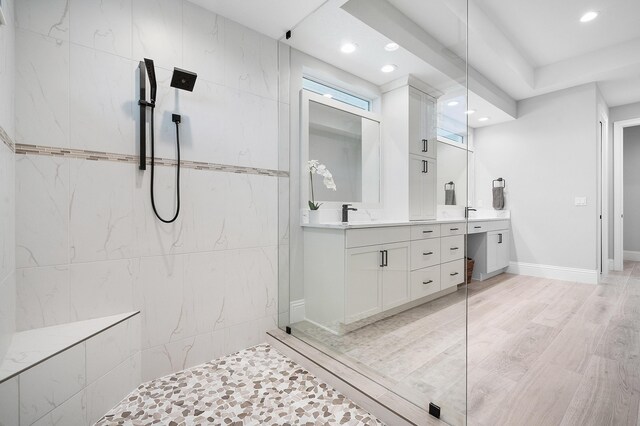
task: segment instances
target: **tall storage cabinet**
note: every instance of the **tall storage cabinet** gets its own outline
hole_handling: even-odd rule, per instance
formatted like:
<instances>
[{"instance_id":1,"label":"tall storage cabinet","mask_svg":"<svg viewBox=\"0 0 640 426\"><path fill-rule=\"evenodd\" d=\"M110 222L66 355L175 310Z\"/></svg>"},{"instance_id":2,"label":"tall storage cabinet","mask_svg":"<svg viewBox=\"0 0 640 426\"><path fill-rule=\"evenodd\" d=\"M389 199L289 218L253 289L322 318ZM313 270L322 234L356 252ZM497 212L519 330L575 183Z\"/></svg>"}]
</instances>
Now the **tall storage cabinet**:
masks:
<instances>
[{"instance_id":1,"label":"tall storage cabinet","mask_svg":"<svg viewBox=\"0 0 640 426\"><path fill-rule=\"evenodd\" d=\"M428 220L436 218L437 137L436 124L436 99L413 86L407 84L392 89L384 93L382 101L384 142L383 153L385 172L385 207L391 217L407 220Z\"/></svg>"}]
</instances>

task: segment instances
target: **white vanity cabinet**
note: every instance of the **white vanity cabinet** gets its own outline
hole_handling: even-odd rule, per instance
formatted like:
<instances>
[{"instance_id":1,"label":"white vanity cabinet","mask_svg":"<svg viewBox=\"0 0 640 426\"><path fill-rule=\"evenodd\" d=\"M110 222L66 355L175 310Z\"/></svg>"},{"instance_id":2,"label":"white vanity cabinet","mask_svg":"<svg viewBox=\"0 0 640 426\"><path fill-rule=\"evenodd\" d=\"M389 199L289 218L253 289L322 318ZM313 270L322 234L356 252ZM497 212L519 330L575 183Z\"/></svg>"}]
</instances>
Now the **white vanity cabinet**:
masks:
<instances>
[{"instance_id":1,"label":"white vanity cabinet","mask_svg":"<svg viewBox=\"0 0 640 426\"><path fill-rule=\"evenodd\" d=\"M409 301L409 244L405 242L374 246L352 248L346 249L345 274L345 324L351 323L403 304Z\"/></svg>"},{"instance_id":2,"label":"white vanity cabinet","mask_svg":"<svg viewBox=\"0 0 640 426\"><path fill-rule=\"evenodd\" d=\"M434 98L413 87L409 86L408 91L409 114L408 115L409 139L409 154L419 155L432 158L436 158L437 141L436 124L436 104Z\"/></svg>"},{"instance_id":3,"label":"white vanity cabinet","mask_svg":"<svg viewBox=\"0 0 640 426\"><path fill-rule=\"evenodd\" d=\"M409 155L409 220L420 220L434 218L436 214L436 200L435 191L437 176L437 164L435 159L428 158L416 155Z\"/></svg>"},{"instance_id":4,"label":"white vanity cabinet","mask_svg":"<svg viewBox=\"0 0 640 426\"><path fill-rule=\"evenodd\" d=\"M502 273L510 265L510 233L508 220L497 220L499 221L476 222L469 222L468 251L468 256L475 260L473 278L481 281Z\"/></svg>"}]
</instances>

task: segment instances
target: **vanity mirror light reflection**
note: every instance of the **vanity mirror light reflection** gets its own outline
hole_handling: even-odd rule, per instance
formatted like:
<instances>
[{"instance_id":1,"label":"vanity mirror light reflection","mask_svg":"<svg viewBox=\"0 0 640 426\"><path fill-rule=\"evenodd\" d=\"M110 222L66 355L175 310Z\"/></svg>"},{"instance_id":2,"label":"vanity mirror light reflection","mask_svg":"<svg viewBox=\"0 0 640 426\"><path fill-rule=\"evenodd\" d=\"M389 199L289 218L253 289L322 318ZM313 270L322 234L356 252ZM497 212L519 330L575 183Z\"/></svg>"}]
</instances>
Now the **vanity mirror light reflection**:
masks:
<instances>
[{"instance_id":1,"label":"vanity mirror light reflection","mask_svg":"<svg viewBox=\"0 0 640 426\"><path fill-rule=\"evenodd\" d=\"M379 115L359 107L303 89L301 93L301 146L302 170L307 170L307 160L314 160L323 165L331 172L335 185L335 190L322 185L322 177L314 178L313 195L316 203L322 204L322 210L338 210L342 204L352 204L358 207L378 207L381 199L381 135ZM311 185L309 172L301 175L301 191L303 200L311 200Z\"/></svg>"}]
</instances>

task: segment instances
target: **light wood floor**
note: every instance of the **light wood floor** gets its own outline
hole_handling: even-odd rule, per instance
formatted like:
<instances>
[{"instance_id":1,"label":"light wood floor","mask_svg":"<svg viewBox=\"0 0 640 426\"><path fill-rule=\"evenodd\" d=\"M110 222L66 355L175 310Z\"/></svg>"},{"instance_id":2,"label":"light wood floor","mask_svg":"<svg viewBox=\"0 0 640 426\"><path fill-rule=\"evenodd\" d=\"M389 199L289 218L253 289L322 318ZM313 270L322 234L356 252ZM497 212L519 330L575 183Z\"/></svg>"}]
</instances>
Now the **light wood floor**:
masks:
<instances>
[{"instance_id":1,"label":"light wood floor","mask_svg":"<svg viewBox=\"0 0 640 426\"><path fill-rule=\"evenodd\" d=\"M480 426L507 425L640 425L640 264L627 262L623 272L612 272L605 283L598 286L505 274L484 282L473 282L468 288L468 341L465 345L465 295L463 291L376 323L342 337L325 335L302 324L298 326L319 343L349 358L394 392L422 407L433 401L441 405L450 423L463 424L466 398L468 424ZM468 351L468 376L465 380L465 346Z\"/></svg>"}]
</instances>

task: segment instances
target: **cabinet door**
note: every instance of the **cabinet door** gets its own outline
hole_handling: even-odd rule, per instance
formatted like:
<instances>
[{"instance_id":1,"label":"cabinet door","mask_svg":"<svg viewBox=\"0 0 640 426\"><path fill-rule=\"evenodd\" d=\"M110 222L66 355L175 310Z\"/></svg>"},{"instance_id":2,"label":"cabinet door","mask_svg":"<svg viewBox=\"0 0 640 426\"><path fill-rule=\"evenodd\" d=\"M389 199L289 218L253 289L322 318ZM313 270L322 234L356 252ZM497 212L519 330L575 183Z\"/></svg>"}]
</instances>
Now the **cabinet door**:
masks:
<instances>
[{"instance_id":1,"label":"cabinet door","mask_svg":"<svg viewBox=\"0 0 640 426\"><path fill-rule=\"evenodd\" d=\"M510 263L510 230L502 230L498 232L498 238L497 261L497 265L498 269L500 269L508 267Z\"/></svg>"},{"instance_id":2,"label":"cabinet door","mask_svg":"<svg viewBox=\"0 0 640 426\"><path fill-rule=\"evenodd\" d=\"M408 122L409 126L409 153L417 155L425 155L428 150L428 141L425 135L423 112L423 93L414 88L410 87L409 90L409 118Z\"/></svg>"},{"instance_id":3,"label":"cabinet door","mask_svg":"<svg viewBox=\"0 0 640 426\"><path fill-rule=\"evenodd\" d=\"M487 233L487 273L489 273L508 267L510 262L510 253L509 230L501 230L499 231L494 231Z\"/></svg>"},{"instance_id":4,"label":"cabinet door","mask_svg":"<svg viewBox=\"0 0 640 426\"><path fill-rule=\"evenodd\" d=\"M345 296L345 321L347 324L367 317L373 315L382 311L382 292L381 285L382 275L381 271L382 267L382 246L371 246L369 247L346 249Z\"/></svg>"},{"instance_id":5,"label":"cabinet door","mask_svg":"<svg viewBox=\"0 0 640 426\"><path fill-rule=\"evenodd\" d=\"M398 243L382 246L385 253L385 265L382 269L382 294L383 310L390 309L410 301L409 278L409 243Z\"/></svg>"},{"instance_id":6,"label":"cabinet door","mask_svg":"<svg viewBox=\"0 0 640 426\"><path fill-rule=\"evenodd\" d=\"M436 214L436 160L415 155L409 155L409 220L423 220L434 219Z\"/></svg>"},{"instance_id":7,"label":"cabinet door","mask_svg":"<svg viewBox=\"0 0 640 426\"><path fill-rule=\"evenodd\" d=\"M423 155L432 158L437 158L437 139L436 116L437 118L436 104L433 98L428 95L423 93L422 96L422 103L423 137L428 140L426 146L427 150Z\"/></svg>"}]
</instances>

